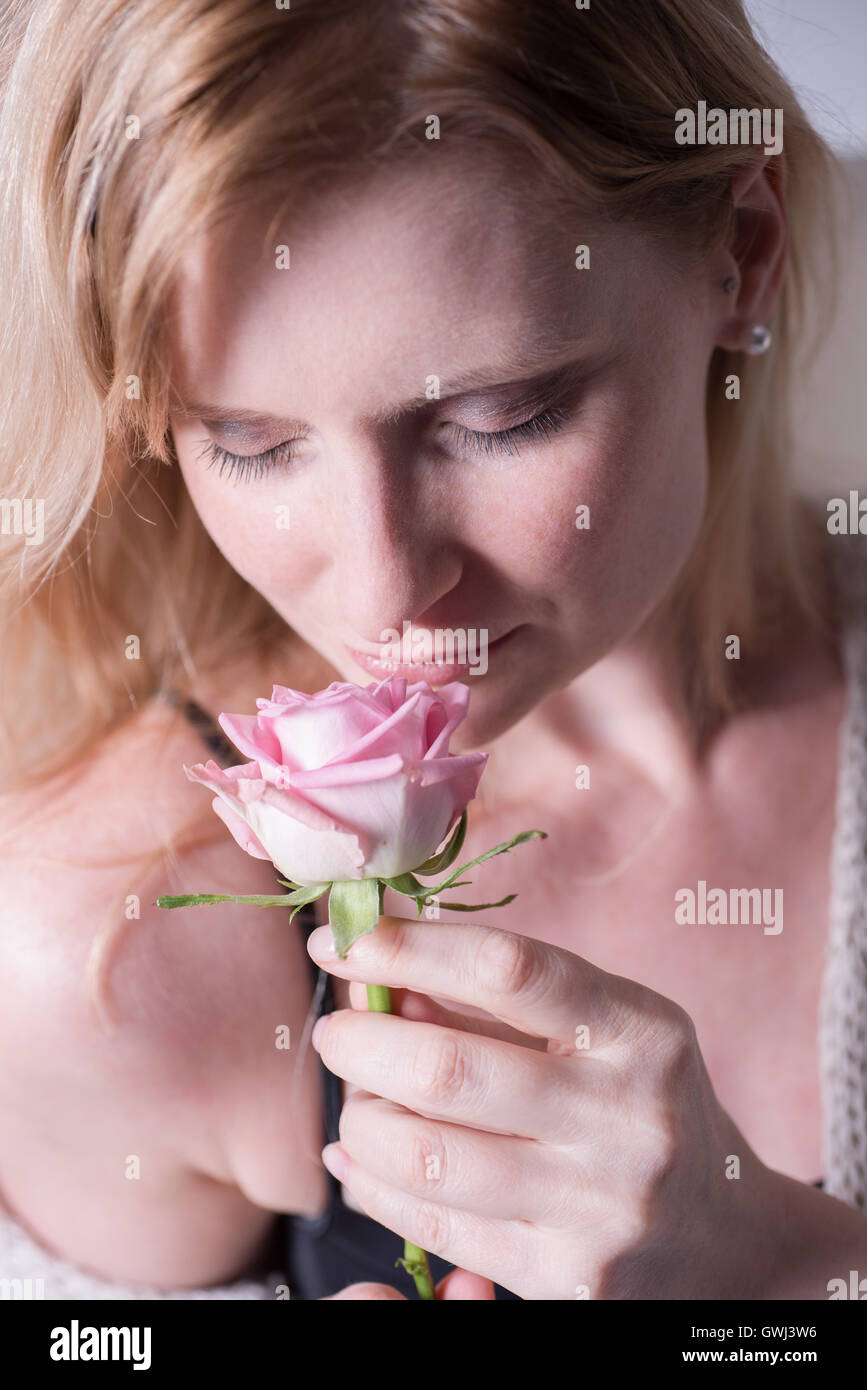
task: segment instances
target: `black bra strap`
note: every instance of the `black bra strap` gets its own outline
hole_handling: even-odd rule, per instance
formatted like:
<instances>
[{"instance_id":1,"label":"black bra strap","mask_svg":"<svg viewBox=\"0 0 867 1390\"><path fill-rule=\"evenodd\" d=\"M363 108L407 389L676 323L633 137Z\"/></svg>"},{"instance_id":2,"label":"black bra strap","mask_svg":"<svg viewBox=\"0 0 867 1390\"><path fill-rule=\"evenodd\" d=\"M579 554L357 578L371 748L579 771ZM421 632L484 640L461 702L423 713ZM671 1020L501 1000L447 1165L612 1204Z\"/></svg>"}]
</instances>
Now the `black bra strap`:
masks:
<instances>
[{"instance_id":1,"label":"black bra strap","mask_svg":"<svg viewBox=\"0 0 867 1390\"><path fill-rule=\"evenodd\" d=\"M174 691L164 691L164 697L186 718L217 758L230 765L239 763L245 757L226 736L207 710L196 702Z\"/></svg>"}]
</instances>

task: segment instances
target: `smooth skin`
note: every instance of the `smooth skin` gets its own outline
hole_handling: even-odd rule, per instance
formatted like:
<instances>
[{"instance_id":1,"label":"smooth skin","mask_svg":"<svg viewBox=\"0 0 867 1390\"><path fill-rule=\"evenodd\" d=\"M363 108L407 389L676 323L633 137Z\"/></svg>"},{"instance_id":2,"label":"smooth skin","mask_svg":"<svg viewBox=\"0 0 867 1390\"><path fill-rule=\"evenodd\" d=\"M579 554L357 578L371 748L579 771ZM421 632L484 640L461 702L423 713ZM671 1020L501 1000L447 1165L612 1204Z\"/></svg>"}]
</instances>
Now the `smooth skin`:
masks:
<instances>
[{"instance_id":1,"label":"smooth skin","mask_svg":"<svg viewBox=\"0 0 867 1390\"><path fill-rule=\"evenodd\" d=\"M826 929L836 747L845 690L835 649L806 634L781 662L748 664L749 706L698 756L649 624L695 544L708 488L704 384L714 347L741 348L752 324L769 320L786 268L786 208L782 160L759 161L732 181L736 236L698 266L642 230L576 214L574 227L555 233L539 188L534 212L514 203L515 176L433 150L424 173L391 171L314 207L290 232L292 270L275 272L273 246L260 253L264 219L251 212L187 253L175 314L172 432L183 476L204 525L229 561L345 681L370 682L343 643L377 643L386 628L478 627L514 638L474 686L469 716L451 747L492 749L465 848L472 855L525 827L548 829L551 840L478 877L479 902L522 886L521 896L491 924L403 923L397 897L377 931L327 968L343 979L392 986L398 1016L366 1015L361 994L329 1020L318 1039L324 1063L358 1090L344 1107L340 1149L345 1199L413 1242L528 1298L610 1297L824 1297L827 1279L867 1258L867 1221L808 1184L821 1170L815 1019ZM782 884L788 903L783 947L749 928L675 932L672 902L677 887L715 879L726 884ZM534 414L513 382L567 368L556 390L536 390L536 409L556 404L568 418L557 432L504 454L471 444L467 431L504 430ZM202 450L212 444L248 458L293 440L294 461L254 478L229 478ZM592 765L593 796L575 793L575 764ZM575 270L574 247L591 246L591 271ZM225 686L201 691L212 709L224 708ZM440 1178L425 1178L421 1156L439 1155ZM575 1049L576 1025L590 1027L590 1052ZM589 506L590 530L575 530L576 505ZM740 1158L740 1179L724 1177L728 1155ZM488 1285L467 1283L466 1297L490 1297ZM467 391L463 378L482 374L488 386Z\"/></svg>"},{"instance_id":2,"label":"smooth skin","mask_svg":"<svg viewBox=\"0 0 867 1390\"><path fill-rule=\"evenodd\" d=\"M864 1235L847 1208L763 1166L714 1095L691 1020L679 1006L630 980L600 971L578 956L519 935L479 926L415 923L386 916L373 934L354 942L346 962L335 957L328 926L318 928L307 941L311 957L337 977L404 990L396 1017L363 1011L361 984L351 987L353 1009L336 1012L318 1023L313 1042L328 1068L358 1086L341 1113L340 1142L326 1147L323 1160L370 1216L431 1252L510 1288L526 1299L749 1299L826 1297L827 1260L840 1244L864 1251ZM490 1024L444 1008L422 990L494 1015ZM738 1180L722 1176L735 1158ZM488 1297L481 1286L468 1297Z\"/></svg>"}]
</instances>

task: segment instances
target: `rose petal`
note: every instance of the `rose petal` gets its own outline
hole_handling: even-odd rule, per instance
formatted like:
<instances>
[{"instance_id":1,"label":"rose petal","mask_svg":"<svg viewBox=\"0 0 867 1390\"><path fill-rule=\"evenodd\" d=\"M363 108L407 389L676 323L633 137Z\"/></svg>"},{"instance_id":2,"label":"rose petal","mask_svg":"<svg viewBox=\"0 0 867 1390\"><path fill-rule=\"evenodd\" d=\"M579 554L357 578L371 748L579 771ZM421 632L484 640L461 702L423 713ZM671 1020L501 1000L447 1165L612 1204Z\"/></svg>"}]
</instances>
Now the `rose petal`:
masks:
<instances>
[{"instance_id":1,"label":"rose petal","mask_svg":"<svg viewBox=\"0 0 867 1390\"><path fill-rule=\"evenodd\" d=\"M269 861L271 857L245 819L235 811L225 798L218 795L212 799L212 809L226 825L241 848L254 857Z\"/></svg>"}]
</instances>

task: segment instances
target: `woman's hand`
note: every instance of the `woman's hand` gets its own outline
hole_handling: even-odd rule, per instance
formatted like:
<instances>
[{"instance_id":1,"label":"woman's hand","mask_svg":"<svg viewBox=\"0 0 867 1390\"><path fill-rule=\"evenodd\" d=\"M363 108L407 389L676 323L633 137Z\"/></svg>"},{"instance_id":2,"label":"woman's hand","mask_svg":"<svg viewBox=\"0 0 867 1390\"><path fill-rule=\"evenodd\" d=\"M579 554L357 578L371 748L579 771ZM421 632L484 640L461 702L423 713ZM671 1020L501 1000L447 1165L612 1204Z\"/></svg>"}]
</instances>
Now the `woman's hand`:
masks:
<instances>
[{"instance_id":1,"label":"woman's hand","mask_svg":"<svg viewBox=\"0 0 867 1390\"><path fill-rule=\"evenodd\" d=\"M437 1300L441 1301L458 1300L494 1300L495 1296L491 1281L462 1269L454 1269L436 1285ZM389 1285L372 1283L356 1283L321 1301L352 1300L386 1300L408 1301L405 1295Z\"/></svg>"},{"instance_id":2,"label":"woman's hand","mask_svg":"<svg viewBox=\"0 0 867 1390\"><path fill-rule=\"evenodd\" d=\"M767 1298L778 1270L781 1208L775 1174L760 1162L715 1097L689 1017L678 1005L635 982L603 971L570 952L524 936L475 924L452 924L383 917L374 932L357 939L344 962L332 950L329 926L318 928L307 941L312 957L335 976L392 987L394 1015L364 1012L364 988L352 985L353 1010L341 1010L320 1021L314 1042L328 1068L359 1088L342 1109L339 1144L326 1147L322 1158L370 1217L426 1250L530 1299ZM484 1018L444 1009L427 992L493 1016Z\"/></svg>"}]
</instances>

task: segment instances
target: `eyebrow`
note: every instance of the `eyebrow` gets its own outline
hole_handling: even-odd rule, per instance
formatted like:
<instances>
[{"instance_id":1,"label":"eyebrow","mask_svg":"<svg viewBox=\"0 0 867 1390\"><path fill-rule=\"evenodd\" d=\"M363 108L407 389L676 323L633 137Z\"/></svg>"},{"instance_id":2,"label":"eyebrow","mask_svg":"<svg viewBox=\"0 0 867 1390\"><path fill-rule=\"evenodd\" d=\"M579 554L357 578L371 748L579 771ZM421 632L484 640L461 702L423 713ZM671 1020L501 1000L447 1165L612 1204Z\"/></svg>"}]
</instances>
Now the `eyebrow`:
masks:
<instances>
[{"instance_id":1,"label":"eyebrow","mask_svg":"<svg viewBox=\"0 0 867 1390\"><path fill-rule=\"evenodd\" d=\"M437 398L431 398L423 393L368 417L376 424L393 423L411 410L477 394L493 397L482 414L493 414L507 406L511 409L529 406L541 400L581 370L585 360L574 356L551 367L549 353L548 364L539 370L539 361L528 364L524 359L522 374L513 379L505 379L502 373L521 369L514 360L474 370L452 380ZM215 422L305 428L308 423L292 417L279 417L265 412L186 399L173 407L176 414Z\"/></svg>"}]
</instances>

